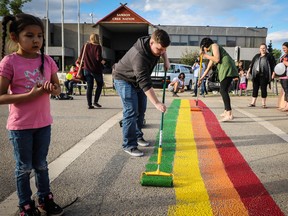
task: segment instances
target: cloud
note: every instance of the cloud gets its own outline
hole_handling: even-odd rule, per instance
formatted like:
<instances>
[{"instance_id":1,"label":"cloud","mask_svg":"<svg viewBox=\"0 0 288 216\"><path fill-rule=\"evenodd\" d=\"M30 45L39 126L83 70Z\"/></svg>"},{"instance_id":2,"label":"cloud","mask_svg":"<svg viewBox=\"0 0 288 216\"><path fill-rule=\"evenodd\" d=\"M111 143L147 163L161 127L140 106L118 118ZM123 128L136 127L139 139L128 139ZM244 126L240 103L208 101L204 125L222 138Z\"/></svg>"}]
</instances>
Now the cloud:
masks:
<instances>
[{"instance_id":1,"label":"cloud","mask_svg":"<svg viewBox=\"0 0 288 216\"><path fill-rule=\"evenodd\" d=\"M276 4L277 0L244 0L240 1L222 0L215 1L207 0L154 0L135 0L134 3L130 4L130 7L139 11L142 11L148 14L147 18L150 22L155 23L174 25L200 25L204 26L208 25L213 26L266 26L266 19L271 20L271 15L277 12L281 9L283 10L283 6ZM249 17L259 15L259 19L249 19ZM243 24L243 17L246 22ZM158 16L154 15L158 13Z\"/></svg>"},{"instance_id":2,"label":"cloud","mask_svg":"<svg viewBox=\"0 0 288 216\"><path fill-rule=\"evenodd\" d=\"M287 41L288 41L288 30L283 30L281 31L273 32L268 34L267 37L267 42L270 42L270 39L274 45L274 43L280 44L282 44Z\"/></svg>"}]
</instances>

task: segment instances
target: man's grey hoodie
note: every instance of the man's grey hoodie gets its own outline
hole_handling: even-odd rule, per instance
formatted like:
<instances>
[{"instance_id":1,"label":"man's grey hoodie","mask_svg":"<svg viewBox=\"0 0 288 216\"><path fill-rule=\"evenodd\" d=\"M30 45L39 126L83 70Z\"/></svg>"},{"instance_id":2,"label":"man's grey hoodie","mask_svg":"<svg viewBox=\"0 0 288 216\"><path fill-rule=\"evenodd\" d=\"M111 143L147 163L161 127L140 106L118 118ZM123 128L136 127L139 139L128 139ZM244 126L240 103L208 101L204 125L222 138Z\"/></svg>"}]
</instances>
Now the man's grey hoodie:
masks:
<instances>
[{"instance_id":1,"label":"man's grey hoodie","mask_svg":"<svg viewBox=\"0 0 288 216\"><path fill-rule=\"evenodd\" d=\"M149 42L151 37L146 36L139 38L136 42L127 52L122 58L119 62L114 65L112 75L114 79L119 80L124 80L133 84L136 88L141 88L144 92L148 90L152 87L152 82L150 76L154 67L157 63L160 57L156 56L152 54Z\"/></svg>"}]
</instances>

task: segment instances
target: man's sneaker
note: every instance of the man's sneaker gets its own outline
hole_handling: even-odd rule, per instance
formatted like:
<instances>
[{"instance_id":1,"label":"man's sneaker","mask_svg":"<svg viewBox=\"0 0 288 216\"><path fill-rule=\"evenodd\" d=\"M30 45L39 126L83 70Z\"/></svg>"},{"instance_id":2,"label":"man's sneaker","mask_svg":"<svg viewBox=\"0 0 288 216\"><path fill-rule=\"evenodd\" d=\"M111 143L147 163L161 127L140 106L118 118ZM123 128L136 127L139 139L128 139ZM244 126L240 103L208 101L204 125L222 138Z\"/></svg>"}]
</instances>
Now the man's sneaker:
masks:
<instances>
[{"instance_id":1,"label":"man's sneaker","mask_svg":"<svg viewBox=\"0 0 288 216\"><path fill-rule=\"evenodd\" d=\"M144 155L145 154L136 147L134 147L130 149L125 149L123 150L132 156L139 157L140 157Z\"/></svg>"},{"instance_id":2,"label":"man's sneaker","mask_svg":"<svg viewBox=\"0 0 288 216\"><path fill-rule=\"evenodd\" d=\"M145 147L149 146L149 142L148 142L145 140L144 140L143 136L142 138L137 139L137 142L139 146Z\"/></svg>"},{"instance_id":3,"label":"man's sneaker","mask_svg":"<svg viewBox=\"0 0 288 216\"><path fill-rule=\"evenodd\" d=\"M34 201L30 201L32 202L23 206L19 207L20 208L20 212L19 215L22 216L41 216L40 212L39 211L35 206L35 202Z\"/></svg>"},{"instance_id":4,"label":"man's sneaker","mask_svg":"<svg viewBox=\"0 0 288 216\"><path fill-rule=\"evenodd\" d=\"M64 212L64 210L58 205L54 202L53 195L54 194L50 193L43 199L39 198L39 204L38 208L41 213L45 213L50 216L59 216L63 214Z\"/></svg>"}]
</instances>

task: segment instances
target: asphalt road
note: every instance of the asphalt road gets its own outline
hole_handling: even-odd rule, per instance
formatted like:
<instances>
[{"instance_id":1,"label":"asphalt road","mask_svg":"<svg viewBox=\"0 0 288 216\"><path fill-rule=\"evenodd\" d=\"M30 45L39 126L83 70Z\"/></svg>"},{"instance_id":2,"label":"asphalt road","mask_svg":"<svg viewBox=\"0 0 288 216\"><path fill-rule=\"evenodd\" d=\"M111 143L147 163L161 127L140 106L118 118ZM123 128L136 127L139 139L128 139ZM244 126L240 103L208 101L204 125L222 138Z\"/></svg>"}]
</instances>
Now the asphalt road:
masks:
<instances>
[{"instance_id":1,"label":"asphalt road","mask_svg":"<svg viewBox=\"0 0 288 216\"><path fill-rule=\"evenodd\" d=\"M145 152L145 156L140 158L131 157L121 149L121 129L118 122L121 118L121 103L118 95L101 96L100 102L104 108L92 110L87 109L85 96L75 96L73 101L51 101L52 113L54 120L52 128L52 140L48 159L50 166L51 187L57 202L62 206L68 205L78 197L77 201L65 209L65 215L144 215L167 215L168 206L175 204L175 193L173 188L142 187L139 183L141 172L145 171L145 166L152 152L156 136L158 132L161 114L149 103L146 115L147 126L144 130L145 138L153 144L149 147L140 147ZM288 162L287 137L288 127L286 113L281 112L276 109L277 97L268 97L267 102L268 109L261 109L260 99L255 108L247 108L251 97L244 97L232 96L231 99L235 117L234 122L220 123L223 129L233 142L283 212L288 216L288 177L287 166ZM0 150L0 216L13 215L17 209L17 199L15 201L14 163L12 147L8 140L5 126L8 113L7 106L3 104L0 108L0 135L1 139ZM223 104L219 95L200 98L214 113L218 117L223 110ZM180 99L192 99L190 92L182 93ZM166 102L168 107L174 98L167 92ZM157 95L161 98L161 91L157 89Z\"/></svg>"}]
</instances>

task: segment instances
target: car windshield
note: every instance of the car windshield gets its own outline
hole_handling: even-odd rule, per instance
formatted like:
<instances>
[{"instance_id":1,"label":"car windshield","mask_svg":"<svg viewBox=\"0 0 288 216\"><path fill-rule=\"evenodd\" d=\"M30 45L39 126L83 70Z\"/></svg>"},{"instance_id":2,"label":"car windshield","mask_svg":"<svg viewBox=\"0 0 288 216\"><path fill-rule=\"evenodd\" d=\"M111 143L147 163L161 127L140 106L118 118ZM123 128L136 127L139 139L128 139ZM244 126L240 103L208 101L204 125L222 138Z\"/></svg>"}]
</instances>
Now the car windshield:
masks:
<instances>
[{"instance_id":1,"label":"car windshield","mask_svg":"<svg viewBox=\"0 0 288 216\"><path fill-rule=\"evenodd\" d=\"M165 64L162 63L158 64L154 67L153 72L157 72L155 73L160 72L164 72L164 65ZM175 65L170 65L170 67L168 71L166 72L169 73L173 73L175 70Z\"/></svg>"}]
</instances>

